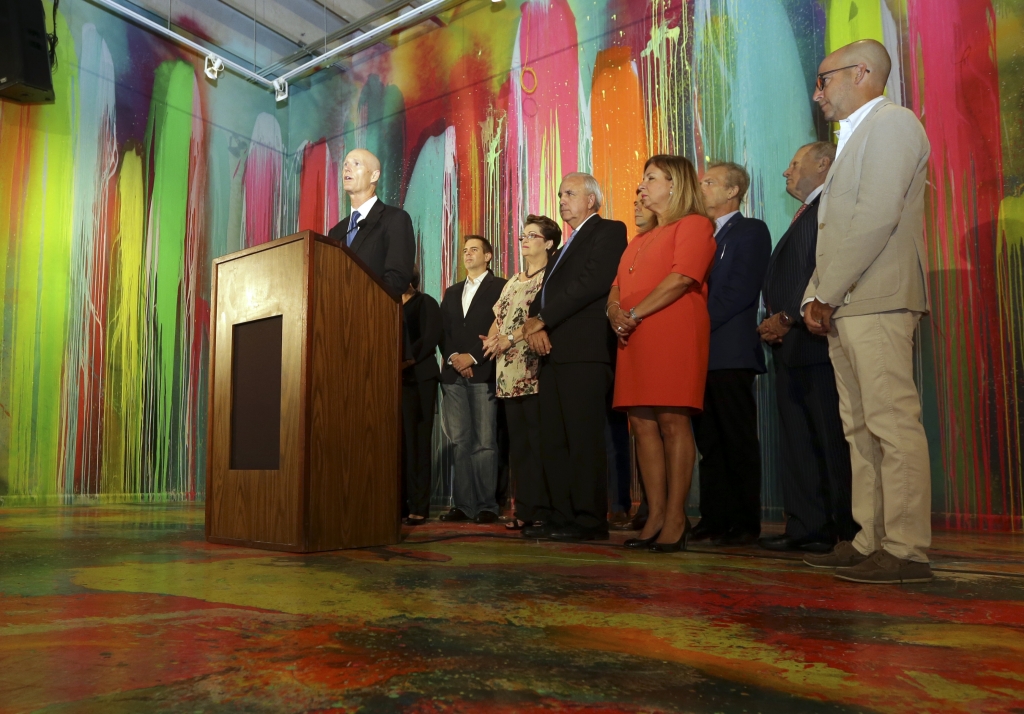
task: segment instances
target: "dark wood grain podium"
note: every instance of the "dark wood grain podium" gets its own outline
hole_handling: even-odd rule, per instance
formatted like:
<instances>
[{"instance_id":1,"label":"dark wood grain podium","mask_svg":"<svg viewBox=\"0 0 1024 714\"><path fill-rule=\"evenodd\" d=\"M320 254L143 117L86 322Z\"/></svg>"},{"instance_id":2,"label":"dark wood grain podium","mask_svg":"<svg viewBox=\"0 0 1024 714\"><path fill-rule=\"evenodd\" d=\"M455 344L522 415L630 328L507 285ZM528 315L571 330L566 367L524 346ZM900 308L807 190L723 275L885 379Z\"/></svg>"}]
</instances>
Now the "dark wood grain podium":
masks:
<instances>
[{"instance_id":1,"label":"dark wood grain podium","mask_svg":"<svg viewBox=\"0 0 1024 714\"><path fill-rule=\"evenodd\" d=\"M286 551L307 552L397 543L400 531L399 496L401 405L401 305L350 251L337 242L308 231L216 259L213 272L206 521L206 538L210 542Z\"/></svg>"}]
</instances>

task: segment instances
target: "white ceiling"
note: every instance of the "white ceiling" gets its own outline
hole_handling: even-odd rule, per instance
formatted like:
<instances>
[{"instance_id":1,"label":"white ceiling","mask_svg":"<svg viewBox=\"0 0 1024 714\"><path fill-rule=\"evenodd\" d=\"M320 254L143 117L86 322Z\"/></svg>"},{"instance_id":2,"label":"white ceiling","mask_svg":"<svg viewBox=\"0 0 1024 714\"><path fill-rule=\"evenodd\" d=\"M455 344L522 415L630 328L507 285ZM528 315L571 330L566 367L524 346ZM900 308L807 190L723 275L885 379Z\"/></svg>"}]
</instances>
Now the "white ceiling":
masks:
<instances>
[{"instance_id":1,"label":"white ceiling","mask_svg":"<svg viewBox=\"0 0 1024 714\"><path fill-rule=\"evenodd\" d=\"M178 32L195 38L260 74L273 78L322 53L422 4L426 0L120 0L122 5L142 11L152 19Z\"/></svg>"}]
</instances>

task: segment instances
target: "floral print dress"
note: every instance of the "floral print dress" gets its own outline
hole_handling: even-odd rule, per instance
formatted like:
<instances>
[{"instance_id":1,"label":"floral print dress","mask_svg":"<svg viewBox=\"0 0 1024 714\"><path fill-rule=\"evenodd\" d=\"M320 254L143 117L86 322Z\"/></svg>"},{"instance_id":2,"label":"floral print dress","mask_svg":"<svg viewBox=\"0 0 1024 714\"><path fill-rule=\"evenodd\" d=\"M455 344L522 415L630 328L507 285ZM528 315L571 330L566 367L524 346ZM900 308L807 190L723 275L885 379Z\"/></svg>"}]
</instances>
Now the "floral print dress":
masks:
<instances>
[{"instance_id":1,"label":"floral print dress","mask_svg":"<svg viewBox=\"0 0 1024 714\"><path fill-rule=\"evenodd\" d=\"M496 359L496 395L500 398L512 398L536 394L539 390L538 380L539 362L539 355L530 349L526 341L519 341ZM545 270L543 269L524 282L517 276L507 282L494 308L499 335L507 335L520 329L527 319L530 306L540 291Z\"/></svg>"}]
</instances>

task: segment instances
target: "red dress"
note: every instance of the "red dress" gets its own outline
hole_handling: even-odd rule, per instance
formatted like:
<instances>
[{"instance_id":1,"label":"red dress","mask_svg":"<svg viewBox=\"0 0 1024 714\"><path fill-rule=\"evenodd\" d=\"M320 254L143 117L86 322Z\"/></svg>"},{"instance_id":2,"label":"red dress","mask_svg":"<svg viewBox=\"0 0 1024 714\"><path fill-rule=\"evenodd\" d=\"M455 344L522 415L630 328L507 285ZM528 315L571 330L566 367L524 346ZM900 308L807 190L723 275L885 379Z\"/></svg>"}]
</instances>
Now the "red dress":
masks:
<instances>
[{"instance_id":1,"label":"red dress","mask_svg":"<svg viewBox=\"0 0 1024 714\"><path fill-rule=\"evenodd\" d=\"M638 304L670 273L678 273L698 281L684 295L663 309L646 317L630 337L626 346L619 344L614 387L614 407L622 409L634 406L676 406L702 410L709 352L710 320L707 308L707 282L716 251L712 222L703 216L690 215L666 226L660 226L638 236L631 242L622 256L614 285L620 288L620 307L626 311Z\"/></svg>"}]
</instances>

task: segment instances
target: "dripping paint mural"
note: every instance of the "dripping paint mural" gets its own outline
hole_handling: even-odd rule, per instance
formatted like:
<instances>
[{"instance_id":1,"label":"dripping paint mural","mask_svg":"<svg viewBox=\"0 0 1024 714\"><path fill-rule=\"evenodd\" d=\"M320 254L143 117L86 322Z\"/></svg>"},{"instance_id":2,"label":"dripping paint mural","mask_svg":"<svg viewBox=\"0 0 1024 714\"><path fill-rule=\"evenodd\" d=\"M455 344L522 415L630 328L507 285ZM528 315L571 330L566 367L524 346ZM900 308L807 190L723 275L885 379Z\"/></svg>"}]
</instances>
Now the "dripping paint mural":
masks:
<instances>
[{"instance_id":1,"label":"dripping paint mural","mask_svg":"<svg viewBox=\"0 0 1024 714\"><path fill-rule=\"evenodd\" d=\"M953 527L1022 529L1022 412L1024 353L1024 7L1012 0L534 0L484 7L468 4L444 14L441 23L400 34L311 80L296 81L287 105L227 74L213 87L196 70L199 60L79 0L69 0L59 16L67 33L56 105L39 109L0 104L0 276L4 286L0 383L0 490L11 503L94 496L110 499L202 498L209 265L214 257L306 228L324 231L350 210L339 184L340 162L351 147L368 147L382 158L381 196L412 214L423 289L437 297L460 277L459 236L483 232L495 245L495 270L507 276L519 268L517 235L526 212L557 213L557 181L567 171L592 170L606 189L605 215L632 224L632 197L642 164L654 152L683 152L702 170L710 161L731 160L747 165L753 180L744 211L765 220L778 240L797 205L784 191L781 173L797 146L830 134L810 96L817 65L828 50L864 36L883 41L895 60L887 94L920 115L932 143L927 234L934 312L922 328L918 366L933 457L934 508L938 521ZM779 516L775 421L770 383L759 386L768 515Z\"/></svg>"}]
</instances>

